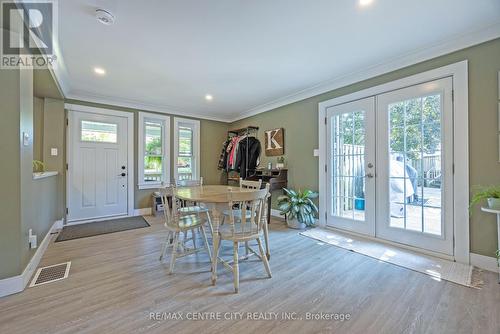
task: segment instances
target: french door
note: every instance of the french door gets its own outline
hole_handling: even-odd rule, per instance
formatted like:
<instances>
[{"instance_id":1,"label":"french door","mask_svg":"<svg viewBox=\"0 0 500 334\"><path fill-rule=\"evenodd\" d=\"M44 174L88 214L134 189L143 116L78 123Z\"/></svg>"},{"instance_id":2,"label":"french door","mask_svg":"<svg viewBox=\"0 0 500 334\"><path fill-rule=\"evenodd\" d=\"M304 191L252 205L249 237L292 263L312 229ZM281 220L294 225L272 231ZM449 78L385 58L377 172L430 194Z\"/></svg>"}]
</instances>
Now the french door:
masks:
<instances>
[{"instance_id":1,"label":"french door","mask_svg":"<svg viewBox=\"0 0 500 334\"><path fill-rule=\"evenodd\" d=\"M375 122L375 98L372 97L328 108L327 113L327 133L329 153L327 168L329 172L327 184L328 193L327 198L328 207L327 212L328 216L327 223L331 226L369 235L375 235Z\"/></svg>"},{"instance_id":2,"label":"french door","mask_svg":"<svg viewBox=\"0 0 500 334\"><path fill-rule=\"evenodd\" d=\"M327 110L327 128L329 156L328 163L328 225L448 255L453 255L453 123L452 78L445 78L389 92L372 97L332 107Z\"/></svg>"}]
</instances>

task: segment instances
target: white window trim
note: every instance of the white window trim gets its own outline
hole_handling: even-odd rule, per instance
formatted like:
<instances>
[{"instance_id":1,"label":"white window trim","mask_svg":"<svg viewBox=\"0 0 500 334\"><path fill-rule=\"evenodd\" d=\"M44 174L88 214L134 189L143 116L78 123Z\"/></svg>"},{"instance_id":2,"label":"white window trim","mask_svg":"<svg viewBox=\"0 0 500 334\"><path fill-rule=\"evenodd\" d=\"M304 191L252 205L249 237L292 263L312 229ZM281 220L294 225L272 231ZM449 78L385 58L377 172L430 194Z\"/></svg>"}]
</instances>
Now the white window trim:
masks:
<instances>
[{"instance_id":1,"label":"white window trim","mask_svg":"<svg viewBox=\"0 0 500 334\"><path fill-rule=\"evenodd\" d=\"M319 128L319 212L319 218L320 226L326 227L326 182L327 174L325 169L327 156L326 151L327 138L325 121L327 108L356 100L385 93L394 90L446 77L452 77L454 97L453 106L453 131L460 136L454 136L453 161L455 168L453 178L454 188L453 192L454 230L454 257L457 262L470 264L469 243L469 172L468 107L468 60L462 61L376 86L319 103L319 116L318 120Z\"/></svg>"},{"instance_id":2,"label":"white window trim","mask_svg":"<svg viewBox=\"0 0 500 334\"><path fill-rule=\"evenodd\" d=\"M179 142L178 133L180 123L187 124L193 126L193 152L194 164L193 173L194 171L193 179L198 179L201 177L200 172L200 121L186 118L174 117L174 157L173 161L174 171L174 179L177 180L178 178L178 172L176 166L179 152L178 151L178 140Z\"/></svg>"},{"instance_id":3,"label":"white window trim","mask_svg":"<svg viewBox=\"0 0 500 334\"><path fill-rule=\"evenodd\" d=\"M162 185L162 182L153 182L144 183L144 124L146 120L161 121L163 124L163 131L162 135L163 139L163 150L164 154L163 169L163 183L170 184L170 164L171 160L170 147L170 117L163 115L143 112L139 112L138 131L138 190L159 188L158 187Z\"/></svg>"}]
</instances>

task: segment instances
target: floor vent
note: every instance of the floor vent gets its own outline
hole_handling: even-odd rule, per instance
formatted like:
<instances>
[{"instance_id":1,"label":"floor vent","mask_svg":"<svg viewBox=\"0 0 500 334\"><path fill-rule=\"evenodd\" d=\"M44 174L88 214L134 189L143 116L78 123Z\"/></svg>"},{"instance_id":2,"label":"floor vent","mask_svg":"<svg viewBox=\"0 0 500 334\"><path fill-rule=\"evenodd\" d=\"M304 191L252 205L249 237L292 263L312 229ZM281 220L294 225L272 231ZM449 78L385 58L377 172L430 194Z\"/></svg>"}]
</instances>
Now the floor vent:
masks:
<instances>
[{"instance_id":1,"label":"floor vent","mask_svg":"<svg viewBox=\"0 0 500 334\"><path fill-rule=\"evenodd\" d=\"M62 263L50 266L39 268L36 273L32 281L31 282L30 287L37 286L61 280L67 278L70 270L71 262Z\"/></svg>"}]
</instances>

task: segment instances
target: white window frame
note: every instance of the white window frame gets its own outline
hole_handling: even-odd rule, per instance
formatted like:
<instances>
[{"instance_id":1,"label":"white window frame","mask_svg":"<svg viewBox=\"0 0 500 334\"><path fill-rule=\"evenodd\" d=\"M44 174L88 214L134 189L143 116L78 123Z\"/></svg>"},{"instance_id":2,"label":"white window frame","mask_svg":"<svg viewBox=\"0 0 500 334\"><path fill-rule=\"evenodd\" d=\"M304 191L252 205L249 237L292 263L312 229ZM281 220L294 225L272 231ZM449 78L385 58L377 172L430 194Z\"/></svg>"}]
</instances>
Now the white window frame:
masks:
<instances>
[{"instance_id":1,"label":"white window frame","mask_svg":"<svg viewBox=\"0 0 500 334\"><path fill-rule=\"evenodd\" d=\"M453 181L454 185L453 191L454 233L454 261L470 264L469 245L469 163L468 117L469 113L468 106L468 60L459 62L427 71L366 89L319 103L318 107L319 115L318 121L319 127L318 135L319 139L319 223L321 227L326 227L326 186L327 172L326 168L327 150L327 140L325 119L328 108L348 102L385 93L394 90L415 85L447 77L453 78L453 93L454 97L453 106L454 110L453 129L454 134L461 134L454 137L453 159L454 167Z\"/></svg>"},{"instance_id":2,"label":"white window frame","mask_svg":"<svg viewBox=\"0 0 500 334\"><path fill-rule=\"evenodd\" d=\"M178 181L178 176L177 163L179 155L178 149L179 141L179 127L181 126L190 127L193 131L193 166L192 170L193 172L192 179L195 180L201 178L200 171L200 121L186 118L174 117L174 157L173 161L174 175L174 179Z\"/></svg>"},{"instance_id":3,"label":"white window frame","mask_svg":"<svg viewBox=\"0 0 500 334\"><path fill-rule=\"evenodd\" d=\"M140 190L145 189L152 189L157 188L163 184L170 184L170 163L171 159L170 148L170 117L168 116L151 113L139 112L138 131L138 187ZM144 164L145 142L145 121L159 122L162 123L163 153L163 169L162 181L156 182L150 182L146 183L144 180Z\"/></svg>"}]
</instances>

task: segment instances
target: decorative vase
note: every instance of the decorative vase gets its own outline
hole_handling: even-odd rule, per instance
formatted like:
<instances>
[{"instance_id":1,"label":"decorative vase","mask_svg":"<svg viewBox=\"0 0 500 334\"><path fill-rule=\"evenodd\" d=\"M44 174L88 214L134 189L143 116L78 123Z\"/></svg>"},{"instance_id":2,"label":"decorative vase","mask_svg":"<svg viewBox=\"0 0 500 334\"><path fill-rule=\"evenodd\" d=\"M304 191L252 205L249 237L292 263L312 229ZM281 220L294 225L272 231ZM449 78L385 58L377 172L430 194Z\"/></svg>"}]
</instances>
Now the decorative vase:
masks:
<instances>
[{"instance_id":1,"label":"decorative vase","mask_svg":"<svg viewBox=\"0 0 500 334\"><path fill-rule=\"evenodd\" d=\"M306 228L306 224L299 222L296 218L294 219L288 219L288 218L286 219L287 225L288 227L294 229L298 229L302 230Z\"/></svg>"},{"instance_id":2,"label":"decorative vase","mask_svg":"<svg viewBox=\"0 0 500 334\"><path fill-rule=\"evenodd\" d=\"M500 210L500 198L489 198L487 199L488 207L491 209Z\"/></svg>"}]
</instances>

